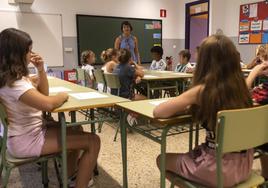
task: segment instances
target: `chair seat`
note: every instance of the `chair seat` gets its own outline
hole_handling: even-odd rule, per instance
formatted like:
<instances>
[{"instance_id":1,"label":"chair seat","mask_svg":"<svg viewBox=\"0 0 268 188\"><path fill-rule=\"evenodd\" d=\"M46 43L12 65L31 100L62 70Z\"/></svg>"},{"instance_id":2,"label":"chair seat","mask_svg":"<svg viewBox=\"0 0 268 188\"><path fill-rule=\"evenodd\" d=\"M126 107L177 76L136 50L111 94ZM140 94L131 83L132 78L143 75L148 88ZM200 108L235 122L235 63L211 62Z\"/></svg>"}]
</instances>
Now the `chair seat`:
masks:
<instances>
[{"instance_id":1,"label":"chair seat","mask_svg":"<svg viewBox=\"0 0 268 188\"><path fill-rule=\"evenodd\" d=\"M172 180L175 185L181 186L189 188L206 188L206 187L194 182L188 180L176 174L171 172L168 172L166 173L169 178L170 176ZM233 187L236 188L245 188L256 187L256 186L261 184L265 181L263 177L257 174L256 172L252 171L252 172L250 176L246 181L239 184Z\"/></svg>"},{"instance_id":2,"label":"chair seat","mask_svg":"<svg viewBox=\"0 0 268 188\"><path fill-rule=\"evenodd\" d=\"M9 163L16 165L16 166L19 165L25 164L31 162L36 162L34 161L39 162L44 161L50 158L57 157L55 156L59 154L56 154L46 155L39 157L22 158L17 158L13 156L7 151L6 152L6 161Z\"/></svg>"}]
</instances>

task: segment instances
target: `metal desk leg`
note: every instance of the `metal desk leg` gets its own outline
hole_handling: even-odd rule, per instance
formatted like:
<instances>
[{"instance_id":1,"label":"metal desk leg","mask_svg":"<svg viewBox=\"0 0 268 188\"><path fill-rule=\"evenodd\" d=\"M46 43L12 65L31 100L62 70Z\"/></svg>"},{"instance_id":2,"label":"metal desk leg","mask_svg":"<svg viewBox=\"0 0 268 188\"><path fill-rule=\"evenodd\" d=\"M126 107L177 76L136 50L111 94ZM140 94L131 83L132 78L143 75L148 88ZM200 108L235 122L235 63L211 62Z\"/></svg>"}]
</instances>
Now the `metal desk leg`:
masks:
<instances>
[{"instance_id":1,"label":"metal desk leg","mask_svg":"<svg viewBox=\"0 0 268 188\"><path fill-rule=\"evenodd\" d=\"M195 137L195 147L197 147L199 143L199 131L200 125L198 124L196 124L196 130L195 134L196 132Z\"/></svg>"},{"instance_id":2,"label":"metal desk leg","mask_svg":"<svg viewBox=\"0 0 268 188\"><path fill-rule=\"evenodd\" d=\"M63 188L67 188L67 155L66 138L66 125L65 116L63 112L61 112L57 115L59 115L59 119L61 126L61 141L62 149L61 147L62 151L62 174Z\"/></svg>"},{"instance_id":3,"label":"metal desk leg","mask_svg":"<svg viewBox=\"0 0 268 188\"><path fill-rule=\"evenodd\" d=\"M189 129L189 151L193 150L192 149L193 143L193 124L191 121Z\"/></svg>"},{"instance_id":4,"label":"metal desk leg","mask_svg":"<svg viewBox=\"0 0 268 188\"><path fill-rule=\"evenodd\" d=\"M123 110L120 110L120 124L121 136L121 140L122 156L123 173L123 188L127 188L128 187L127 170L127 146L126 129L126 112L123 112Z\"/></svg>"},{"instance_id":5,"label":"metal desk leg","mask_svg":"<svg viewBox=\"0 0 268 188\"><path fill-rule=\"evenodd\" d=\"M70 113L71 117L71 122L73 122L71 123L76 122L76 112L75 111L71 111Z\"/></svg>"},{"instance_id":6,"label":"metal desk leg","mask_svg":"<svg viewBox=\"0 0 268 188\"><path fill-rule=\"evenodd\" d=\"M165 188L166 169L166 136L168 132L171 127L170 126L166 126L163 130L161 136L161 151L160 172L160 186L161 188Z\"/></svg>"},{"instance_id":7,"label":"metal desk leg","mask_svg":"<svg viewBox=\"0 0 268 188\"><path fill-rule=\"evenodd\" d=\"M150 99L150 84L148 80L147 83L147 98Z\"/></svg>"},{"instance_id":8,"label":"metal desk leg","mask_svg":"<svg viewBox=\"0 0 268 188\"><path fill-rule=\"evenodd\" d=\"M90 120L92 121L94 121L94 117L95 119L94 114L94 109L90 109ZM91 124L91 132L94 133L96 132L95 127L95 123L93 122Z\"/></svg>"}]
</instances>

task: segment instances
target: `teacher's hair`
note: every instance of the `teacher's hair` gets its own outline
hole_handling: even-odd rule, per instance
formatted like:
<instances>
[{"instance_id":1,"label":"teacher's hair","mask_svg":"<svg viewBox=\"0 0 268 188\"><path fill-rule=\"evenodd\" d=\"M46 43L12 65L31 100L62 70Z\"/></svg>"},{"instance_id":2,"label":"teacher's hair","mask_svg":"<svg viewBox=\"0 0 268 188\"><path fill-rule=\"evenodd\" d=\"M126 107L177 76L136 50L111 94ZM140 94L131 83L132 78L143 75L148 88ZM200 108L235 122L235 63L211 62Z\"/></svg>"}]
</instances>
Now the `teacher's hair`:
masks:
<instances>
[{"instance_id":1,"label":"teacher's hair","mask_svg":"<svg viewBox=\"0 0 268 188\"><path fill-rule=\"evenodd\" d=\"M123 21L121 24L121 30L123 33L123 26L126 25L124 26L129 26L131 31L133 31L133 28L131 24L129 24L131 23L127 21Z\"/></svg>"}]
</instances>

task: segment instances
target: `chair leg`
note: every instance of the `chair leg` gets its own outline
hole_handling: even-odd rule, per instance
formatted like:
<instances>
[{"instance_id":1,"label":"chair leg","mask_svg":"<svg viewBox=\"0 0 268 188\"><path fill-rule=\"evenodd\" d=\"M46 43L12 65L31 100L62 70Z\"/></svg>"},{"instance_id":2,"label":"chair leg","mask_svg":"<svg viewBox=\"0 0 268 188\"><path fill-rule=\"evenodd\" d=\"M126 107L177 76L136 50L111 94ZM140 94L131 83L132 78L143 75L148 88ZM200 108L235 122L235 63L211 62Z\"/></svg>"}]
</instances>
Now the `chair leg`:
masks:
<instances>
[{"instance_id":1,"label":"chair leg","mask_svg":"<svg viewBox=\"0 0 268 188\"><path fill-rule=\"evenodd\" d=\"M2 187L5 188L7 187L8 182L11 170L12 169L8 167L4 167L3 171L4 173L2 177Z\"/></svg>"},{"instance_id":2,"label":"chair leg","mask_svg":"<svg viewBox=\"0 0 268 188\"><path fill-rule=\"evenodd\" d=\"M48 169L47 171L48 167L48 161L43 161L42 163L41 161L42 171L42 183L44 188L48 188L48 182L49 184L48 175Z\"/></svg>"},{"instance_id":3,"label":"chair leg","mask_svg":"<svg viewBox=\"0 0 268 188\"><path fill-rule=\"evenodd\" d=\"M116 130L115 136L114 137L114 141L116 141L117 137L120 127L118 126Z\"/></svg>"},{"instance_id":4,"label":"chair leg","mask_svg":"<svg viewBox=\"0 0 268 188\"><path fill-rule=\"evenodd\" d=\"M174 187L174 182L171 182L171 184L170 188L174 188L175 186Z\"/></svg>"},{"instance_id":5,"label":"chair leg","mask_svg":"<svg viewBox=\"0 0 268 188\"><path fill-rule=\"evenodd\" d=\"M60 188L62 188L62 181L60 173L59 168L57 161L57 159L54 159L54 167L56 172L57 178L59 185Z\"/></svg>"}]
</instances>

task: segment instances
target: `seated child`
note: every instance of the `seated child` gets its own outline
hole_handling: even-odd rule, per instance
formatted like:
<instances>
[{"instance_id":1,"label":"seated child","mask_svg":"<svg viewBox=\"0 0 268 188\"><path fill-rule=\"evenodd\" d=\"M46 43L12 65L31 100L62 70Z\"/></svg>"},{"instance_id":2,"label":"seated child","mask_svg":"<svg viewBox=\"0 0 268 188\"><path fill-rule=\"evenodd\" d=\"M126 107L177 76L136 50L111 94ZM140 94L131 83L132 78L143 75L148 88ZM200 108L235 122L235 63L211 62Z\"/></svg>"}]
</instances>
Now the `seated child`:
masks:
<instances>
[{"instance_id":1,"label":"seated child","mask_svg":"<svg viewBox=\"0 0 268 188\"><path fill-rule=\"evenodd\" d=\"M88 82L88 87L93 87L94 80L94 76L93 74L94 68L93 64L95 63L95 53L90 50L86 50L81 53L81 58L80 58L82 66L81 68L85 70L88 74L89 76L88 81L89 83Z\"/></svg>"},{"instance_id":2,"label":"seated child","mask_svg":"<svg viewBox=\"0 0 268 188\"><path fill-rule=\"evenodd\" d=\"M146 98L145 96L137 94L134 93L134 85L135 83L139 83L144 75L144 74L143 70L139 66L135 64L131 64L131 53L126 49L122 49L120 50L119 61L119 65L115 68L114 73L118 74L121 86L119 94L121 98L122 97L127 98L133 100L141 100Z\"/></svg>"},{"instance_id":3,"label":"seated child","mask_svg":"<svg viewBox=\"0 0 268 188\"><path fill-rule=\"evenodd\" d=\"M150 70L158 70L162 71L166 70L167 66L166 62L162 59L163 52L163 48L159 46L155 46L151 48L151 52L153 60L150 67Z\"/></svg>"},{"instance_id":4,"label":"seated child","mask_svg":"<svg viewBox=\"0 0 268 188\"><path fill-rule=\"evenodd\" d=\"M246 108L252 106L250 95L240 67L238 54L235 46L229 38L223 35L212 35L204 40L201 45L198 57L196 70L194 75L192 87L180 95L165 102L160 104L155 108L153 113L155 118L168 118L181 113L188 113L192 114L194 121L202 125L206 130L206 138L204 143L199 145L192 151L184 153L166 153L166 170L177 174L187 179L201 184L207 187L218 187L216 176L216 158L215 153L216 148L214 140L216 132L217 112L221 110L231 109ZM253 148L242 152L236 152L226 153L222 159L223 166L222 167L223 187L232 187L237 184L244 181L250 176L253 162ZM157 166L160 167L160 155L157 159Z\"/></svg>"},{"instance_id":5,"label":"seated child","mask_svg":"<svg viewBox=\"0 0 268 188\"><path fill-rule=\"evenodd\" d=\"M102 69L104 72L104 73L108 72L109 73L113 73L113 72L115 68L119 63L118 59L119 53L117 49L110 48L106 50L104 50L101 54L101 58L104 63L105 61L104 67L103 65Z\"/></svg>"},{"instance_id":6,"label":"seated child","mask_svg":"<svg viewBox=\"0 0 268 188\"><path fill-rule=\"evenodd\" d=\"M179 62L175 69L175 72L179 72L186 73L186 70L192 68L192 66L189 61L191 57L191 54L189 50L186 49L179 52Z\"/></svg>"},{"instance_id":7,"label":"seated child","mask_svg":"<svg viewBox=\"0 0 268 188\"><path fill-rule=\"evenodd\" d=\"M260 45L256 50L256 56L252 61L251 63L247 64L246 68L249 69L251 69L255 67L256 65L261 63L264 57L263 57L266 53L267 55L267 50L265 45Z\"/></svg>"},{"instance_id":8,"label":"seated child","mask_svg":"<svg viewBox=\"0 0 268 188\"><path fill-rule=\"evenodd\" d=\"M10 28L3 30L0 34L0 98L7 111L9 123L7 143L7 149L9 153L15 157L19 158L40 157L38 156L53 154L61 152L60 127L60 123L55 121L51 122L45 121L42 116L42 111L49 112L60 106L68 100L68 94L61 92L55 95L49 96L49 88L47 76L44 67L43 59L37 54L32 52L32 38L26 33L16 29ZM73 186L80 187L88 187L88 182L92 179L93 171L96 165L98 155L100 148L100 140L97 135L79 130L75 130L67 128L66 135L66 144L68 152L68 176L70 177L76 174L75 180L70 182L69 187ZM31 63L37 70L37 80L34 84L29 77L29 71L27 67Z\"/></svg>"}]
</instances>

